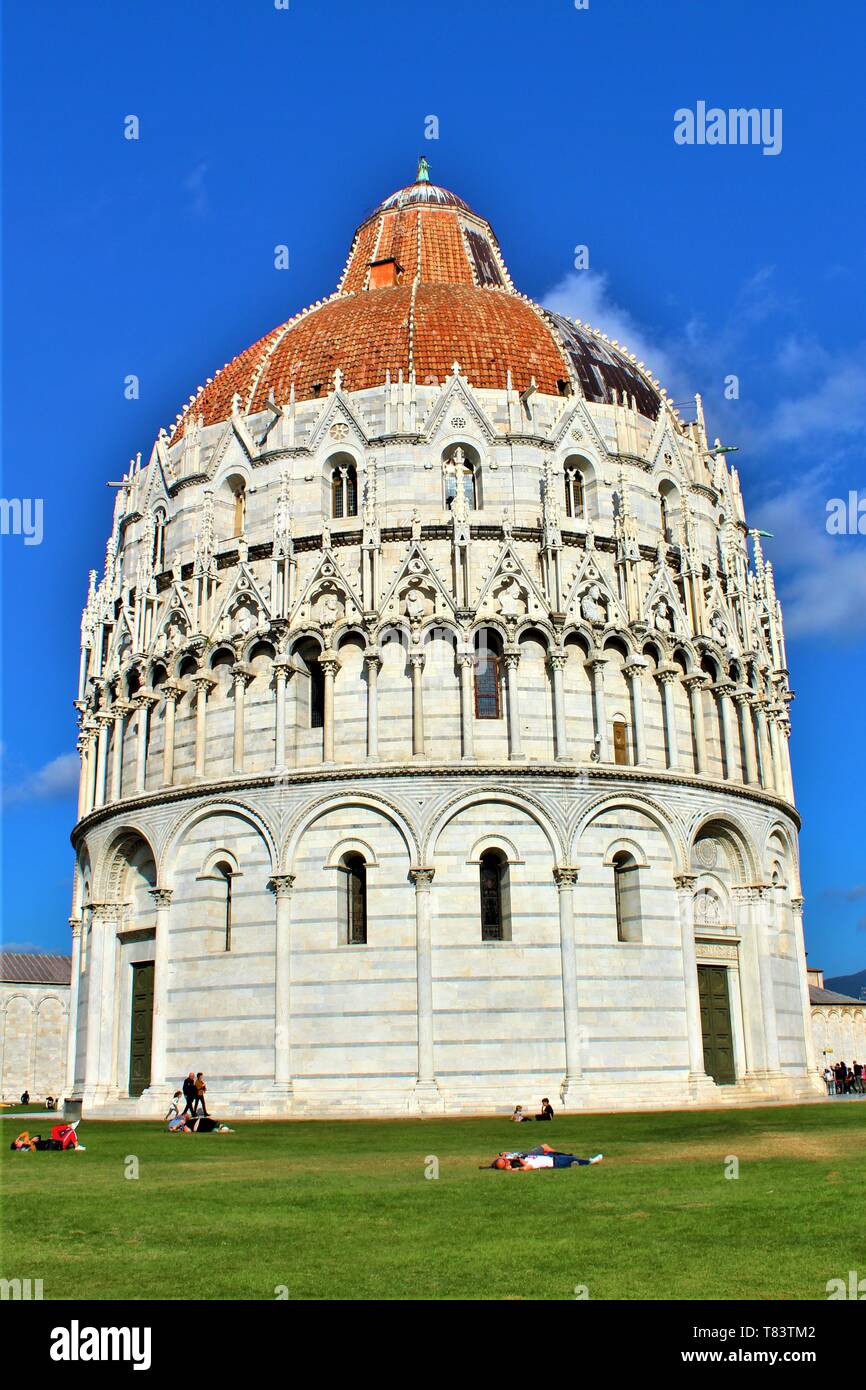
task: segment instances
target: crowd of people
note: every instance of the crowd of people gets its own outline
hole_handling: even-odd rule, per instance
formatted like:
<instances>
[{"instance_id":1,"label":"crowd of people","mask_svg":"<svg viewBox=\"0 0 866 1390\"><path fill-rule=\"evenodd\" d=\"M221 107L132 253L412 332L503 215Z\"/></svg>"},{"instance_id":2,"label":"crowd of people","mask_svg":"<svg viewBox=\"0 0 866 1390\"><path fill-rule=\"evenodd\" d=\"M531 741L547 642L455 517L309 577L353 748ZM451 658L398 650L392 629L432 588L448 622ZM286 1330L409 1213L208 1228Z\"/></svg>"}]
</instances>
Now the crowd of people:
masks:
<instances>
[{"instance_id":1,"label":"crowd of people","mask_svg":"<svg viewBox=\"0 0 866 1390\"><path fill-rule=\"evenodd\" d=\"M861 1094L866 1093L866 1070L861 1063L855 1060L849 1067L843 1059L831 1067L828 1062L823 1072L823 1078L827 1087L828 1095L838 1095Z\"/></svg>"}]
</instances>

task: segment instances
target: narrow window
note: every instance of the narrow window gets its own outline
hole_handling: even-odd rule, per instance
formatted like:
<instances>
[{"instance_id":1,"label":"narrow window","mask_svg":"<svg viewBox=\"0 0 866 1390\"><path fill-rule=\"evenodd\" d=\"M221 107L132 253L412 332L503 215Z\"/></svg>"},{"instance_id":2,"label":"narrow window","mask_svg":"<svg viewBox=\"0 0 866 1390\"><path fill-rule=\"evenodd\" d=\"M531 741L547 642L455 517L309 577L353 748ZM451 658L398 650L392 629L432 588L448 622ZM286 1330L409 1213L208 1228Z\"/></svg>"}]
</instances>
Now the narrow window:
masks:
<instances>
[{"instance_id":1,"label":"narrow window","mask_svg":"<svg viewBox=\"0 0 866 1390\"><path fill-rule=\"evenodd\" d=\"M614 758L615 764L622 765L628 765L629 761L627 730L624 720L615 720L613 724L613 736Z\"/></svg>"},{"instance_id":2,"label":"narrow window","mask_svg":"<svg viewBox=\"0 0 866 1390\"><path fill-rule=\"evenodd\" d=\"M231 950L232 942L232 885L233 871L230 865L224 861L215 866L222 882L224 894L224 950L227 952Z\"/></svg>"},{"instance_id":3,"label":"narrow window","mask_svg":"<svg viewBox=\"0 0 866 1390\"><path fill-rule=\"evenodd\" d=\"M332 518L339 519L358 515L358 496L357 473L356 466L352 465L337 465L332 471L331 478Z\"/></svg>"},{"instance_id":4,"label":"narrow window","mask_svg":"<svg viewBox=\"0 0 866 1390\"><path fill-rule=\"evenodd\" d=\"M324 673L318 661L317 659L311 663L310 670L310 728L322 728L324 724L324 698L325 682Z\"/></svg>"},{"instance_id":5,"label":"narrow window","mask_svg":"<svg viewBox=\"0 0 866 1390\"><path fill-rule=\"evenodd\" d=\"M153 569L156 573L161 573L165 566L165 533L166 517L164 512L156 511L154 518L153 547L152 561Z\"/></svg>"},{"instance_id":6,"label":"narrow window","mask_svg":"<svg viewBox=\"0 0 866 1390\"><path fill-rule=\"evenodd\" d=\"M617 939L621 942L633 942L642 940L640 891L639 882L639 867L634 857L626 852L619 852L613 860Z\"/></svg>"},{"instance_id":7,"label":"narrow window","mask_svg":"<svg viewBox=\"0 0 866 1390\"><path fill-rule=\"evenodd\" d=\"M480 893L481 941L501 941L508 938L508 866L506 858L499 850L491 849L482 854L479 867Z\"/></svg>"},{"instance_id":8,"label":"narrow window","mask_svg":"<svg viewBox=\"0 0 866 1390\"><path fill-rule=\"evenodd\" d=\"M234 503L233 536L240 536L244 534L246 514L246 488L244 483L240 482L234 490Z\"/></svg>"},{"instance_id":9,"label":"narrow window","mask_svg":"<svg viewBox=\"0 0 866 1390\"><path fill-rule=\"evenodd\" d=\"M353 853L344 856L341 866L344 874L343 909L343 925L347 944L367 944L366 866L362 855Z\"/></svg>"},{"instance_id":10,"label":"narrow window","mask_svg":"<svg viewBox=\"0 0 866 1390\"><path fill-rule=\"evenodd\" d=\"M585 519L585 492L583 475L577 467L567 467L565 473L566 507L567 516L580 519Z\"/></svg>"},{"instance_id":11,"label":"narrow window","mask_svg":"<svg viewBox=\"0 0 866 1390\"><path fill-rule=\"evenodd\" d=\"M670 541L669 524L669 515L666 500L664 495L660 493L659 499L660 527L662 536L666 541Z\"/></svg>"},{"instance_id":12,"label":"narrow window","mask_svg":"<svg viewBox=\"0 0 866 1390\"><path fill-rule=\"evenodd\" d=\"M499 719L501 715L501 689L499 657L486 649L477 656L475 666L475 716L479 719Z\"/></svg>"}]
</instances>

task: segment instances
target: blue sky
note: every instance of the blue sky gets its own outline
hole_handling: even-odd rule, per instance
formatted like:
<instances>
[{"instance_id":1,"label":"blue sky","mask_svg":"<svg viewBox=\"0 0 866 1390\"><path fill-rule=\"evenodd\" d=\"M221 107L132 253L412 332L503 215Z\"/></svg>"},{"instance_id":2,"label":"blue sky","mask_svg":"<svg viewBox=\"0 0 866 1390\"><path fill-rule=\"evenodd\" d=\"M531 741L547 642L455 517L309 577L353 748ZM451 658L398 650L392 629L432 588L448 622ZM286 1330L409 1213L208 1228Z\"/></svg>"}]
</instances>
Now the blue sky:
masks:
<instances>
[{"instance_id":1,"label":"blue sky","mask_svg":"<svg viewBox=\"0 0 866 1390\"><path fill-rule=\"evenodd\" d=\"M491 219L518 287L625 340L681 401L701 390L711 431L734 443L751 520L776 534L767 544L786 609L792 679L795 775L804 826L801 843L809 957L830 975L866 967L866 855L864 851L866 536L827 536L826 501L866 485L864 82L865 7L854 2L817 12L813 3L594 0L582 11L569 0L476 0L463 7L297 0L281 11L269 0L106 3L6 0L3 21L3 497L44 498L44 541L34 546L3 536L4 935L7 942L67 949L78 635L89 567L101 568L113 497L106 487L212 371L277 322L335 288L354 226L379 199L413 177L418 153L428 156L433 176ZM697 104L782 109L782 151L674 143L674 111ZM575 245L589 246L590 270L573 271ZM274 270L273 247L289 245L290 270ZM140 400L123 399L127 374L140 376ZM140 140L123 139L124 118L140 117ZM739 377L739 400L724 400L725 377ZM424 140L426 116L438 117L439 140Z\"/></svg>"}]
</instances>

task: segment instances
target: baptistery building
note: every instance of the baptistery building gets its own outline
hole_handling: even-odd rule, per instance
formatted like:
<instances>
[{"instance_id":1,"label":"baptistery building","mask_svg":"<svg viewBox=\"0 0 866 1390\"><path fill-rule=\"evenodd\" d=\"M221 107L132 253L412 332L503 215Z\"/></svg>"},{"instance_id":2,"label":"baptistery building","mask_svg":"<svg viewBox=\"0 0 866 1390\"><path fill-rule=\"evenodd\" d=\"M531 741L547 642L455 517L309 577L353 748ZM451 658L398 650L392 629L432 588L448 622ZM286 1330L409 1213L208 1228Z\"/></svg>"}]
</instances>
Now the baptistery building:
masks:
<instances>
[{"instance_id":1,"label":"baptistery building","mask_svg":"<svg viewBox=\"0 0 866 1390\"><path fill-rule=\"evenodd\" d=\"M562 1109L708 1104L811 1094L815 1084L788 734L790 693L780 603L725 450L708 440L700 396L683 418L647 365L599 330L538 306L514 287L492 226L460 197L430 182L423 160L416 181L388 197L360 222L335 292L265 334L201 386L119 484L102 577L92 572L83 622L79 693L81 776L77 826L67 1090L93 1115L156 1115L187 1072L203 1070L216 1114L394 1115L498 1110L548 1095Z\"/></svg>"}]
</instances>

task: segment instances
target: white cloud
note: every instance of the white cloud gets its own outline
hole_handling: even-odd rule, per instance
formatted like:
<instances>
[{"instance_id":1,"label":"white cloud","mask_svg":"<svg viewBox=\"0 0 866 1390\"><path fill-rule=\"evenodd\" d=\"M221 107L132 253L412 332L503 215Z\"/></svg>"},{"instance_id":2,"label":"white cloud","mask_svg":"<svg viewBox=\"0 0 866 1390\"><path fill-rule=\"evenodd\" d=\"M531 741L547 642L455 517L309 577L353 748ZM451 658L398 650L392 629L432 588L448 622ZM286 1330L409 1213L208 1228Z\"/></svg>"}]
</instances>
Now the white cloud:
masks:
<instances>
[{"instance_id":1,"label":"white cloud","mask_svg":"<svg viewBox=\"0 0 866 1390\"><path fill-rule=\"evenodd\" d=\"M679 402L690 400L696 390L703 394L710 433L740 445L743 453L735 458L745 491L749 521L773 531L775 538L765 549L773 563L790 636L855 636L866 630L866 547L861 537L831 537L826 530L826 502L857 487L863 475L863 445L866 440L866 356L861 346L830 350L813 334L792 326L796 308L778 287L773 266L763 266L741 286L722 322L713 325L693 314L676 336L651 331L618 303L605 273L572 270L543 297L544 306L591 324L636 354ZM723 395L724 380L732 373L740 379L740 399L728 402Z\"/></svg>"},{"instance_id":2,"label":"white cloud","mask_svg":"<svg viewBox=\"0 0 866 1390\"><path fill-rule=\"evenodd\" d=\"M5 797L7 802L53 801L67 799L77 794L80 765L80 761L77 753L69 753L58 756L25 778L18 784L6 790Z\"/></svg>"},{"instance_id":3,"label":"white cloud","mask_svg":"<svg viewBox=\"0 0 866 1390\"><path fill-rule=\"evenodd\" d=\"M570 272L541 298L544 307L597 328L633 353L668 390L676 393L681 376L663 345L639 325L632 314L617 303L610 293L607 273L586 270Z\"/></svg>"}]
</instances>

